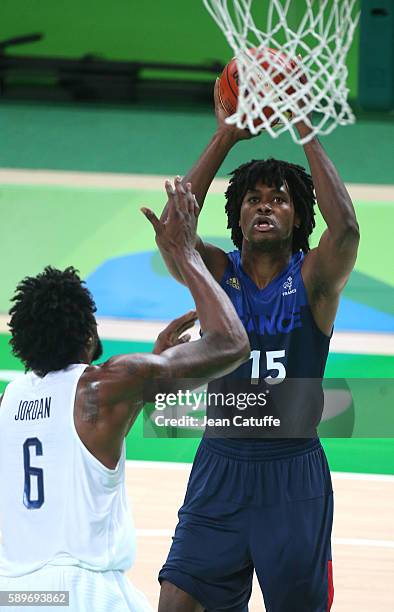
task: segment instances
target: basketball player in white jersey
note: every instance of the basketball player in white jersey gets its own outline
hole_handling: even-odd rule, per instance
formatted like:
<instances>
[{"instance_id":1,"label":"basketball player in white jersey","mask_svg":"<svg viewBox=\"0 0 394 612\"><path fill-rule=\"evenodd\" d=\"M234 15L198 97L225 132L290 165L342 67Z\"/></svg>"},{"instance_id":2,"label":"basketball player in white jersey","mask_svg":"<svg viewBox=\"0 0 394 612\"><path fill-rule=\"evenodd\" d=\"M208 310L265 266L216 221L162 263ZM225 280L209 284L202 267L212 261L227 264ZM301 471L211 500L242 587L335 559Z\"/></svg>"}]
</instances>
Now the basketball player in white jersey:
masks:
<instances>
[{"instance_id":1,"label":"basketball player in white jersey","mask_svg":"<svg viewBox=\"0 0 394 612\"><path fill-rule=\"evenodd\" d=\"M123 572L134 563L135 535L126 501L125 480L125 437L135 421L147 397L146 387L161 392L168 390L168 380L179 378L199 378L205 380L231 371L249 357L250 346L245 331L229 299L210 274L195 248L198 207L189 184L184 187L176 180L174 190L168 181L166 187L170 205L167 221L162 224L150 209L141 209L153 226L161 245L171 253L196 303L197 315L205 331L203 338L188 345L184 332L194 324L196 313L190 313L171 323L158 338L153 354L119 355L96 367L91 364L102 353L94 313L96 309L92 297L72 267L62 272L48 266L39 276L25 278L18 286L10 313L11 344L15 355L24 363L27 373L8 385L1 399L0 413L0 527L2 534L0 553L0 591L69 591L69 610L73 612L143 612L151 609L145 597L129 584Z\"/></svg>"}]
</instances>

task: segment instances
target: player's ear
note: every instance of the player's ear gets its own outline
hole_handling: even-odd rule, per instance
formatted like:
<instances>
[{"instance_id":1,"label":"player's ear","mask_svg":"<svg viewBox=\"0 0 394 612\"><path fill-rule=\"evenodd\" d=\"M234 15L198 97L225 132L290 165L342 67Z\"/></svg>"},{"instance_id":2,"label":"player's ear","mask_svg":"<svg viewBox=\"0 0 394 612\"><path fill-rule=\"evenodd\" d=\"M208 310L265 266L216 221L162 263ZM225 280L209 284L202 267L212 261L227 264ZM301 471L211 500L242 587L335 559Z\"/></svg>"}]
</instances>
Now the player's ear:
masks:
<instances>
[{"instance_id":1,"label":"player's ear","mask_svg":"<svg viewBox=\"0 0 394 612\"><path fill-rule=\"evenodd\" d=\"M298 214L295 214L294 219L294 225L293 223L294 228L299 229L301 225L301 222L299 217Z\"/></svg>"}]
</instances>

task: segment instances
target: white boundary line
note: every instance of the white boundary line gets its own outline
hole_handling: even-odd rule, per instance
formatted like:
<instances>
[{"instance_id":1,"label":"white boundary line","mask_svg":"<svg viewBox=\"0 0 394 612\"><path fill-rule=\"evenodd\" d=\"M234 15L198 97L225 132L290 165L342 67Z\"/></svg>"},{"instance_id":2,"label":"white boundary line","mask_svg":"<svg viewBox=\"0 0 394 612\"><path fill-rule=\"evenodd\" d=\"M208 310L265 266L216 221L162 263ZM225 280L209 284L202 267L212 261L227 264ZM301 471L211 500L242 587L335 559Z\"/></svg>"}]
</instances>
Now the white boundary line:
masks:
<instances>
[{"instance_id":1,"label":"white boundary line","mask_svg":"<svg viewBox=\"0 0 394 612\"><path fill-rule=\"evenodd\" d=\"M151 321L126 319L98 318L98 332L101 338L106 339L144 341L155 341L159 333L168 325L168 321ZM199 328L195 325L194 328L188 332L192 334L193 339L197 339L199 335Z\"/></svg>"},{"instance_id":2,"label":"white boundary line","mask_svg":"<svg viewBox=\"0 0 394 612\"><path fill-rule=\"evenodd\" d=\"M370 332L334 331L330 346L330 352L346 353L386 355L394 355L394 334ZM106 339L129 341L149 341L154 342L160 332L168 323L168 321L150 321L126 319L98 318L98 330L101 338ZM0 333L8 333L7 323L8 319L7 315L0 315ZM199 327L196 325L191 331L192 339L195 340L199 338Z\"/></svg>"},{"instance_id":3,"label":"white boundary line","mask_svg":"<svg viewBox=\"0 0 394 612\"><path fill-rule=\"evenodd\" d=\"M133 189L163 191L164 187L164 181L171 176L137 174L84 172L19 169L5 168L0 170L0 184L35 185L50 186L117 189L124 190ZM352 198L358 201L365 201L394 202L394 187L390 185L383 185L359 184L347 183L347 188ZM215 179L210 188L210 193L218 193L223 194L228 185L228 179Z\"/></svg>"},{"instance_id":4,"label":"white boundary line","mask_svg":"<svg viewBox=\"0 0 394 612\"><path fill-rule=\"evenodd\" d=\"M334 331L330 344L330 352L353 354L365 354L388 355L394 355L394 334L386 333L342 331Z\"/></svg>"},{"instance_id":5,"label":"white boundary line","mask_svg":"<svg viewBox=\"0 0 394 612\"><path fill-rule=\"evenodd\" d=\"M330 472L334 480L352 480L365 481L386 482L394 484L394 475L380 474L357 473L347 472Z\"/></svg>"},{"instance_id":6,"label":"white boundary line","mask_svg":"<svg viewBox=\"0 0 394 612\"><path fill-rule=\"evenodd\" d=\"M126 467L131 468L156 469L167 469L175 471L190 471L193 463L185 462L179 462L157 461L131 460L126 460Z\"/></svg>"},{"instance_id":7,"label":"white boundary line","mask_svg":"<svg viewBox=\"0 0 394 612\"><path fill-rule=\"evenodd\" d=\"M174 534L174 530L168 529L151 529L137 528L136 531L136 536L139 537L166 537L164 538L172 537Z\"/></svg>"},{"instance_id":8,"label":"white boundary line","mask_svg":"<svg viewBox=\"0 0 394 612\"><path fill-rule=\"evenodd\" d=\"M6 370L0 369L0 381L3 382L10 382L15 379L20 377L24 374L23 370Z\"/></svg>"},{"instance_id":9,"label":"white boundary line","mask_svg":"<svg viewBox=\"0 0 394 612\"><path fill-rule=\"evenodd\" d=\"M383 540L367 539L345 538L333 538L332 541L334 545L356 546L363 547L391 548L394 548L394 540Z\"/></svg>"}]
</instances>

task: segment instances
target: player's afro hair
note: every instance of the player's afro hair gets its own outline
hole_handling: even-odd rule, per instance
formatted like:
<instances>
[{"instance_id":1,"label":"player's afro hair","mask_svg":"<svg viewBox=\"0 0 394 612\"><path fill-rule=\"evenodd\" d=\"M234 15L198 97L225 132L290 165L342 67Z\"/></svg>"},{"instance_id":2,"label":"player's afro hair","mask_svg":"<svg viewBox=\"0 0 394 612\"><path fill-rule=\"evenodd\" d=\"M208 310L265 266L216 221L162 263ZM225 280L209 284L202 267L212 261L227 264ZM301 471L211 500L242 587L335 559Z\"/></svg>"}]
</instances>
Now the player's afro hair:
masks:
<instances>
[{"instance_id":1,"label":"player's afro hair","mask_svg":"<svg viewBox=\"0 0 394 612\"><path fill-rule=\"evenodd\" d=\"M261 181L270 187L275 186L278 190L285 183L288 188L294 204L295 210L300 219L300 228L293 228L293 237L292 248L293 254L301 249L306 254L309 250L309 237L315 227L314 212L314 206L316 202L314 187L311 176L301 166L270 158L266 160L253 160L238 167L231 174L231 178L226 194L226 204L225 208L228 220L228 227L231 231L231 237L236 247L241 251L243 238L242 230L239 226L240 212L243 199L248 189L253 189L257 182Z\"/></svg>"},{"instance_id":2,"label":"player's afro hair","mask_svg":"<svg viewBox=\"0 0 394 612\"><path fill-rule=\"evenodd\" d=\"M32 370L42 377L52 371L60 370L80 360L91 336L95 334L96 326L95 316L96 306L90 293L74 268L70 266L63 271L47 266L43 272L34 277L25 277L18 285L12 301L13 305L10 311L10 328L12 336L10 342L14 355L24 363L26 370Z\"/></svg>"}]
</instances>

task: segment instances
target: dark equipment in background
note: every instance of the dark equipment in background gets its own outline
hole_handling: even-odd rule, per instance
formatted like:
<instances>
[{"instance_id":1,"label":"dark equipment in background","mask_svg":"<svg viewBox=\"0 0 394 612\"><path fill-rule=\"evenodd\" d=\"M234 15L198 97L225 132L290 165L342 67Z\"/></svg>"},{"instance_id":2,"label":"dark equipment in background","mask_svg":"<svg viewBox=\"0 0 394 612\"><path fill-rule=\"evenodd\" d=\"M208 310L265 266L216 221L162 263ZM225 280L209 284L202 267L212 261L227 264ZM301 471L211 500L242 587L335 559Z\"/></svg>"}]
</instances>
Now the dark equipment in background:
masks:
<instances>
[{"instance_id":1,"label":"dark equipment in background","mask_svg":"<svg viewBox=\"0 0 394 612\"><path fill-rule=\"evenodd\" d=\"M224 64L216 59L200 65L175 63L127 61L112 61L88 54L79 59L74 59L13 55L6 53L9 47L38 41L43 38L43 34L37 33L0 42L0 99L27 99L65 102L148 103L151 99L157 107L162 102L172 102L212 103L212 80L222 72Z\"/></svg>"},{"instance_id":2,"label":"dark equipment in background","mask_svg":"<svg viewBox=\"0 0 394 612\"><path fill-rule=\"evenodd\" d=\"M360 37L359 82L359 103L364 110L387 111L394 109L394 0L361 0Z\"/></svg>"}]
</instances>

